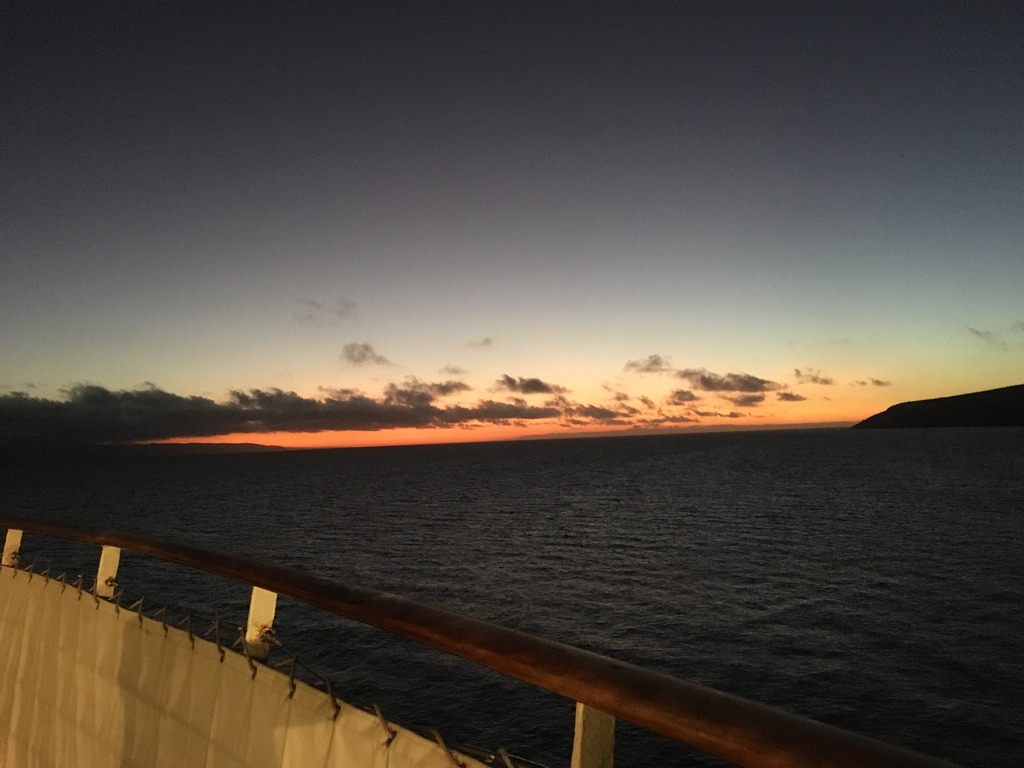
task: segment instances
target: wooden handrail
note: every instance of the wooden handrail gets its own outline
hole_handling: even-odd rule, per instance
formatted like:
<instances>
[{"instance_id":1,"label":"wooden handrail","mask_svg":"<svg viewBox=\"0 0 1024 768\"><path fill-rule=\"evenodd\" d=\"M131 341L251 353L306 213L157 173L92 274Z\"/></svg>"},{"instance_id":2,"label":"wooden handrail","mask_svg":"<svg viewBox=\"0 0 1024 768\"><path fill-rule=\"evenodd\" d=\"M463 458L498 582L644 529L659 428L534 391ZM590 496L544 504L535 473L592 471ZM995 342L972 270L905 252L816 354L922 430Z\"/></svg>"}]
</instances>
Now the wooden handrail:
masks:
<instances>
[{"instance_id":1,"label":"wooden handrail","mask_svg":"<svg viewBox=\"0 0 1024 768\"><path fill-rule=\"evenodd\" d=\"M614 659L391 594L319 577L304 571L143 534L94 530L72 525L0 518L0 526L129 550L190 567L292 597L305 603L394 633L608 713L741 766L784 768L927 768L950 767L954 764L890 745L761 704Z\"/></svg>"}]
</instances>

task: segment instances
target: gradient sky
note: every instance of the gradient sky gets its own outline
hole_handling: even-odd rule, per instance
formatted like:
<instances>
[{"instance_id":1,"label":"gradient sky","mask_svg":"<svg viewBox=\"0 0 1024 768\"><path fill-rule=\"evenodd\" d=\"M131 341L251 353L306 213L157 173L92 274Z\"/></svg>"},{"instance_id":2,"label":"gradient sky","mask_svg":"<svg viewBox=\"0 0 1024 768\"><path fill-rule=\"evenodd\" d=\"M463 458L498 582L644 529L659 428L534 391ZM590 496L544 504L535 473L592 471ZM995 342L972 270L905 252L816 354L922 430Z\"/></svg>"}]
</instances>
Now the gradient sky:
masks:
<instances>
[{"instance_id":1,"label":"gradient sky","mask_svg":"<svg viewBox=\"0 0 1024 768\"><path fill-rule=\"evenodd\" d=\"M208 3L70 5L64 9L5 12L0 101L0 416L8 440L212 437L293 445L335 445L462 440L564 432L855 421L895 403L1024 382L1024 4L901 1L881 3L337 3L312 12L286 5L234 12Z\"/></svg>"}]
</instances>

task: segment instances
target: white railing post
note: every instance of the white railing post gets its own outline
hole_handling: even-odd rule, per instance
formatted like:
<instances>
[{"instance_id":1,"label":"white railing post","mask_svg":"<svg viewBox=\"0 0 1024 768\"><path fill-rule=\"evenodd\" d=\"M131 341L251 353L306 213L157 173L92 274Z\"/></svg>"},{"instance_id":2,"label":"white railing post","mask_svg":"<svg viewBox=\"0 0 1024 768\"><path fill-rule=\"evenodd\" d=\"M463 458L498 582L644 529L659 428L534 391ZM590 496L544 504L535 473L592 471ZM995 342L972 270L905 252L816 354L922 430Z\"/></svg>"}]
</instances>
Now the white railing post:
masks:
<instances>
[{"instance_id":1,"label":"white railing post","mask_svg":"<svg viewBox=\"0 0 1024 768\"><path fill-rule=\"evenodd\" d=\"M22 530L16 529L8 529L6 535L2 559L2 565L14 567L18 565L22 534Z\"/></svg>"},{"instance_id":2,"label":"white railing post","mask_svg":"<svg viewBox=\"0 0 1024 768\"><path fill-rule=\"evenodd\" d=\"M95 594L100 597L110 598L114 594L121 550L117 547L103 545L96 578Z\"/></svg>"},{"instance_id":3,"label":"white railing post","mask_svg":"<svg viewBox=\"0 0 1024 768\"><path fill-rule=\"evenodd\" d=\"M577 702L576 711L574 742L570 768L613 768L614 760L614 743L615 719L612 715Z\"/></svg>"},{"instance_id":4,"label":"white railing post","mask_svg":"<svg viewBox=\"0 0 1024 768\"><path fill-rule=\"evenodd\" d=\"M245 639L246 649L250 657L258 659L266 659L269 653L273 625L276 609L277 593L254 586L252 590Z\"/></svg>"}]
</instances>

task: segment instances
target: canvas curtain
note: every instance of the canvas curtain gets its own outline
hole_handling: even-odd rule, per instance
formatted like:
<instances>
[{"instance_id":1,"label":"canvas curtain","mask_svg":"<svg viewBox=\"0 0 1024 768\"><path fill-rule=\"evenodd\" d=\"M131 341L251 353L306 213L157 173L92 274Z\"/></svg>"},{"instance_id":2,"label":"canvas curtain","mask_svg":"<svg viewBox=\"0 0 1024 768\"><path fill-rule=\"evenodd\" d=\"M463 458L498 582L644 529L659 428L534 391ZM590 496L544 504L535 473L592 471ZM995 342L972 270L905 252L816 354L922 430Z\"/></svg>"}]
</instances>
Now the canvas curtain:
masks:
<instances>
[{"instance_id":1,"label":"canvas curtain","mask_svg":"<svg viewBox=\"0 0 1024 768\"><path fill-rule=\"evenodd\" d=\"M242 768L453 768L453 758L468 768L483 768L482 764L463 755L449 753L441 745L342 702L337 717L331 697L297 680L294 695L287 675L258 664L255 678L246 657L184 632L52 580L0 567L0 768L122 767L127 768Z\"/></svg>"}]
</instances>

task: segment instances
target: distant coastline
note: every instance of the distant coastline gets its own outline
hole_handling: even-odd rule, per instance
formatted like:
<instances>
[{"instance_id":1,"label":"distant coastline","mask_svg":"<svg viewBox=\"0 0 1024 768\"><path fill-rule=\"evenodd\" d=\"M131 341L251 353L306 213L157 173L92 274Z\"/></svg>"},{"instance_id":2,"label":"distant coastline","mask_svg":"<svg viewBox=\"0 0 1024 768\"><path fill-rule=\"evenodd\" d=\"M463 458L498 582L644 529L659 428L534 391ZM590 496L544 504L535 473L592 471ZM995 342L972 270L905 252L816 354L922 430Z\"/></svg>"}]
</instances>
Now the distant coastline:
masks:
<instances>
[{"instance_id":1,"label":"distant coastline","mask_svg":"<svg viewBox=\"0 0 1024 768\"><path fill-rule=\"evenodd\" d=\"M61 461L95 460L193 455L210 455L284 451L293 450L285 447L248 443L126 443L122 444L70 445L59 444L55 445L34 444L12 448L0 448L0 460L27 461L48 460Z\"/></svg>"},{"instance_id":2,"label":"distant coastline","mask_svg":"<svg viewBox=\"0 0 1024 768\"><path fill-rule=\"evenodd\" d=\"M854 425L853 428L877 429L898 428L959 427L997 427L1024 426L1024 384L973 393L897 404Z\"/></svg>"}]
</instances>

